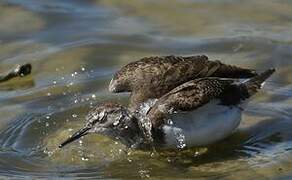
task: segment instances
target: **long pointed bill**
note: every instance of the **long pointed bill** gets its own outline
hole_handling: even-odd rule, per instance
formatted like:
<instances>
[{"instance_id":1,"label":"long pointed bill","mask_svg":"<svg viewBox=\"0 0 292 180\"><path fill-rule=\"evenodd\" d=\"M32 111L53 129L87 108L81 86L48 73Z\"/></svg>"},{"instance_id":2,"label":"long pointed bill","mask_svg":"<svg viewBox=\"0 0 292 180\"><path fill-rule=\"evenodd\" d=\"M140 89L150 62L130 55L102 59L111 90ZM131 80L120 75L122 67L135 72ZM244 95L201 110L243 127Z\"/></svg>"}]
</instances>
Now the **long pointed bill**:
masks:
<instances>
[{"instance_id":1,"label":"long pointed bill","mask_svg":"<svg viewBox=\"0 0 292 180\"><path fill-rule=\"evenodd\" d=\"M85 135L86 135L88 130L92 128L89 127L85 127L81 129L76 132L70 137L65 141L59 145L59 148L61 148L70 143L80 138Z\"/></svg>"}]
</instances>

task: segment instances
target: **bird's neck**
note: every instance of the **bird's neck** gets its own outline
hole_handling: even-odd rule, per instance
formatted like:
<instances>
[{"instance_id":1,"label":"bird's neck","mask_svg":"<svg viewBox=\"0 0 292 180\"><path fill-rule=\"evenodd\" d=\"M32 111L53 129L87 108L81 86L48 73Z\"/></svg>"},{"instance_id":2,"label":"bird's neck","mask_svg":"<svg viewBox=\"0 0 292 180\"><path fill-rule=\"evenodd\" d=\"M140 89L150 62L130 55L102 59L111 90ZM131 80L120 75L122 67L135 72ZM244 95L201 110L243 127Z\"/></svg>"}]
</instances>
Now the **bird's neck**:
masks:
<instances>
[{"instance_id":1,"label":"bird's neck","mask_svg":"<svg viewBox=\"0 0 292 180\"><path fill-rule=\"evenodd\" d=\"M127 146L132 148L145 149L151 148L151 146L157 143L161 143L163 139L163 132L158 129L154 131L152 127L152 123L148 117L146 115L149 109L155 104L156 100L154 99L145 102L137 108L135 112L133 112L127 109L124 113L125 117L123 120L123 123L120 123L117 128L116 126L113 135L114 138L118 137L118 138L121 142Z\"/></svg>"},{"instance_id":2,"label":"bird's neck","mask_svg":"<svg viewBox=\"0 0 292 180\"><path fill-rule=\"evenodd\" d=\"M143 143L143 137L142 132L139 125L138 120L130 111L127 111L127 115L125 117L122 122L121 122L111 130L110 136L114 139L119 139L122 143L128 147L134 147L138 146L142 141Z\"/></svg>"}]
</instances>

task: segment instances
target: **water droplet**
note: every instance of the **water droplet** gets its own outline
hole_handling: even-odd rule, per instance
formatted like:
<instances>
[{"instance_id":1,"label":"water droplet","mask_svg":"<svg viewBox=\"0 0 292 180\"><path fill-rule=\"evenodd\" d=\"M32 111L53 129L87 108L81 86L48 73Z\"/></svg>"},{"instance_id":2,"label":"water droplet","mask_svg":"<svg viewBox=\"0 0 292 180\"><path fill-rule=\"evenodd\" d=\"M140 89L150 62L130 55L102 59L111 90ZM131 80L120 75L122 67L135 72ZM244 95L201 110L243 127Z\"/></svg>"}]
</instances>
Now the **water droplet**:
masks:
<instances>
[{"instance_id":1,"label":"water droplet","mask_svg":"<svg viewBox=\"0 0 292 180\"><path fill-rule=\"evenodd\" d=\"M99 115L98 117L98 114L94 114L93 117L94 119L98 119Z\"/></svg>"},{"instance_id":2,"label":"water droplet","mask_svg":"<svg viewBox=\"0 0 292 180\"><path fill-rule=\"evenodd\" d=\"M75 104L79 102L78 101L77 99L75 100L74 101Z\"/></svg>"},{"instance_id":3,"label":"water droplet","mask_svg":"<svg viewBox=\"0 0 292 180\"><path fill-rule=\"evenodd\" d=\"M86 157L82 157L81 160L84 161L88 161L90 159Z\"/></svg>"},{"instance_id":4,"label":"water droplet","mask_svg":"<svg viewBox=\"0 0 292 180\"><path fill-rule=\"evenodd\" d=\"M182 149L186 147L185 138L184 133L183 135L182 130L179 130L175 132L176 139L178 143L177 146L178 149Z\"/></svg>"},{"instance_id":5,"label":"water droplet","mask_svg":"<svg viewBox=\"0 0 292 180\"><path fill-rule=\"evenodd\" d=\"M58 83L55 81L53 81L53 84L56 85Z\"/></svg>"},{"instance_id":6,"label":"water droplet","mask_svg":"<svg viewBox=\"0 0 292 180\"><path fill-rule=\"evenodd\" d=\"M196 157L200 155L199 151L197 151L194 153L194 157Z\"/></svg>"},{"instance_id":7,"label":"water droplet","mask_svg":"<svg viewBox=\"0 0 292 180\"><path fill-rule=\"evenodd\" d=\"M51 93L49 92L48 91L47 96L51 96Z\"/></svg>"},{"instance_id":8,"label":"water droplet","mask_svg":"<svg viewBox=\"0 0 292 180\"><path fill-rule=\"evenodd\" d=\"M47 121L45 124L46 127L49 127L49 123Z\"/></svg>"},{"instance_id":9,"label":"water droplet","mask_svg":"<svg viewBox=\"0 0 292 180\"><path fill-rule=\"evenodd\" d=\"M168 125L173 125L173 121L170 119L168 119L167 122Z\"/></svg>"},{"instance_id":10,"label":"water droplet","mask_svg":"<svg viewBox=\"0 0 292 180\"><path fill-rule=\"evenodd\" d=\"M152 130L152 125L150 119L146 117L141 117L140 122L141 120L142 129L144 134L147 139L147 140L151 142L153 140L152 137L151 128Z\"/></svg>"},{"instance_id":11,"label":"water droplet","mask_svg":"<svg viewBox=\"0 0 292 180\"><path fill-rule=\"evenodd\" d=\"M85 68L83 67L80 68L82 69L80 70L85 71Z\"/></svg>"},{"instance_id":12,"label":"water droplet","mask_svg":"<svg viewBox=\"0 0 292 180\"><path fill-rule=\"evenodd\" d=\"M80 140L78 141L81 146L83 143L83 142L84 141Z\"/></svg>"},{"instance_id":13,"label":"water droplet","mask_svg":"<svg viewBox=\"0 0 292 180\"><path fill-rule=\"evenodd\" d=\"M76 114L72 114L73 119L74 118L78 117L78 115Z\"/></svg>"},{"instance_id":14,"label":"water droplet","mask_svg":"<svg viewBox=\"0 0 292 180\"><path fill-rule=\"evenodd\" d=\"M115 120L117 121L114 121L113 125L116 126L119 124L119 120Z\"/></svg>"},{"instance_id":15,"label":"water droplet","mask_svg":"<svg viewBox=\"0 0 292 180\"><path fill-rule=\"evenodd\" d=\"M93 93L91 97L94 99L96 98L96 95L94 94Z\"/></svg>"},{"instance_id":16,"label":"water droplet","mask_svg":"<svg viewBox=\"0 0 292 180\"><path fill-rule=\"evenodd\" d=\"M53 151L49 151L47 148L42 151L49 156L52 156L53 155Z\"/></svg>"},{"instance_id":17,"label":"water droplet","mask_svg":"<svg viewBox=\"0 0 292 180\"><path fill-rule=\"evenodd\" d=\"M150 175L148 170L139 170L138 173L139 173L141 178L150 178Z\"/></svg>"}]
</instances>

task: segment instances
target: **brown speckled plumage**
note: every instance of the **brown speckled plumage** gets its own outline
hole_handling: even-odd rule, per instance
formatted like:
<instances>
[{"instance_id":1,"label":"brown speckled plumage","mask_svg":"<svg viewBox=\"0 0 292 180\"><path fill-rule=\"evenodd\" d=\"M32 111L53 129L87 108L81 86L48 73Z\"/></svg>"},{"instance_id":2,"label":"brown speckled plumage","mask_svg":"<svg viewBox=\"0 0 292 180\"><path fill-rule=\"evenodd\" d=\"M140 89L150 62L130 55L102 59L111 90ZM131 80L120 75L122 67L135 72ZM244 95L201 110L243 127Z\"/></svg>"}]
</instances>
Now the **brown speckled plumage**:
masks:
<instances>
[{"instance_id":1,"label":"brown speckled plumage","mask_svg":"<svg viewBox=\"0 0 292 180\"><path fill-rule=\"evenodd\" d=\"M165 143L165 131L161 128L168 116L176 111L180 114L180 111L192 111L206 104L213 99L218 99L223 106L231 106L239 104L241 101L246 99L257 92L257 90L261 88L261 84L276 70L270 69L263 73L259 74L243 83L238 83L236 79L221 78L215 77L207 77L189 81L175 88L158 99L143 116L137 116L137 114L128 110L127 108L115 103L104 103L99 105L91 111L89 113L86 117L86 121L85 126L76 132L66 140L58 146L61 148L70 143L90 133L95 133L109 136L114 139L119 139L124 144L130 147L139 148L148 148L154 145L161 146ZM151 132L149 138L147 135L148 130L147 126ZM150 122L150 126L144 124L144 119L146 123Z\"/></svg>"},{"instance_id":2,"label":"brown speckled plumage","mask_svg":"<svg viewBox=\"0 0 292 180\"><path fill-rule=\"evenodd\" d=\"M244 83L238 83L236 79L229 79L213 77L210 77L192 80L185 83L172 90L160 98L158 100L153 107L149 110L148 115L152 123L153 127L159 127L163 123L167 116L167 115L177 111L189 111L194 110L204 105L214 99L219 99L223 105L234 105L239 104L241 100L244 100L248 98L252 95L256 93L259 88L260 90L261 84L276 70L270 69L254 77Z\"/></svg>"},{"instance_id":3,"label":"brown speckled plumage","mask_svg":"<svg viewBox=\"0 0 292 180\"><path fill-rule=\"evenodd\" d=\"M210 61L206 55L202 55L200 56L173 56L151 57L147 57L137 61L127 64L114 74L114 76L109 86L109 90L113 92L131 92L130 108L134 109L141 103L150 98L158 98L160 97L174 88L184 83L193 79L212 76L216 77L233 78L248 78L256 75L254 70L224 64L219 61Z\"/></svg>"}]
</instances>

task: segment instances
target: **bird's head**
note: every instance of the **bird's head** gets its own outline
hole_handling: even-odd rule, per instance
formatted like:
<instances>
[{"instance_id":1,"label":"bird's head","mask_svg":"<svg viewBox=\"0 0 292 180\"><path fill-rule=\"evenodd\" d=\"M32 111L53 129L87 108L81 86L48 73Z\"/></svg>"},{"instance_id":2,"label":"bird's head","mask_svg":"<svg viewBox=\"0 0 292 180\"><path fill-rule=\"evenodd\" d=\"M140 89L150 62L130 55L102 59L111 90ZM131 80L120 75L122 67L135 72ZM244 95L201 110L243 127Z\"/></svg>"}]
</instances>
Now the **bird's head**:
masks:
<instances>
[{"instance_id":1,"label":"bird's head","mask_svg":"<svg viewBox=\"0 0 292 180\"><path fill-rule=\"evenodd\" d=\"M88 134L94 133L103 135L108 136L111 138L120 140L124 145L130 146L135 143L136 143L140 136L139 126L137 121L135 117L131 115L131 113L124 107L120 105L112 103L105 103L98 106L91 111L89 113L86 117L86 122L85 126L76 132L70 137L65 141L58 146L61 148L67 144L72 142Z\"/></svg>"},{"instance_id":2,"label":"bird's head","mask_svg":"<svg viewBox=\"0 0 292 180\"><path fill-rule=\"evenodd\" d=\"M124 71L119 71L117 72L116 72L110 82L109 87L109 91L114 93L125 92L130 92L131 90L131 84L129 80L129 76L128 74L123 72Z\"/></svg>"}]
</instances>

